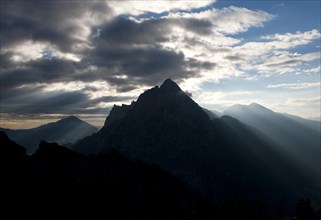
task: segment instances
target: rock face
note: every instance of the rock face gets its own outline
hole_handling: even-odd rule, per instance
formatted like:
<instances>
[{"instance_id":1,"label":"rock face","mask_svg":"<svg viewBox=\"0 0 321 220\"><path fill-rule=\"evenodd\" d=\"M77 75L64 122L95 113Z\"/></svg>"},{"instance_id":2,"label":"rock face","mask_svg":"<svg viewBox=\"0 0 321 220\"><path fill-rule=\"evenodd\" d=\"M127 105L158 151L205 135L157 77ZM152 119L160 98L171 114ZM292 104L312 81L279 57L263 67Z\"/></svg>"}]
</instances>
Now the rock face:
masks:
<instances>
[{"instance_id":1,"label":"rock face","mask_svg":"<svg viewBox=\"0 0 321 220\"><path fill-rule=\"evenodd\" d=\"M109 115L104 124L104 126L108 126L112 124L112 123L121 119L126 116L126 115L128 112L132 107L134 103L130 104L132 105L126 105L118 106L114 105Z\"/></svg>"},{"instance_id":2,"label":"rock face","mask_svg":"<svg viewBox=\"0 0 321 220\"><path fill-rule=\"evenodd\" d=\"M34 153L38 147L40 141L45 140L51 142L56 142L62 144L70 144L75 142L98 131L98 129L74 116L69 116L71 117L64 118L56 122L46 124L35 128L29 129L18 130L4 129L0 129L6 132L9 137L21 145L25 146L28 154Z\"/></svg>"},{"instance_id":3,"label":"rock face","mask_svg":"<svg viewBox=\"0 0 321 220\"><path fill-rule=\"evenodd\" d=\"M184 157L186 161L183 166L189 166L190 171L193 172L196 163L202 162L195 160L192 162L190 157L197 155L196 151L202 152L203 150L214 151L210 154L214 154L215 136L205 137L209 130L213 129L211 122L205 112L191 99L171 80L166 80L161 87L155 87L141 94L137 101L129 106L116 107L116 111L112 110L110 115L107 117L105 127L94 137L85 139L75 148L81 152L86 153L96 153L105 151L111 148L116 148L122 153L136 159L143 159L150 163L158 163L171 169L172 170L182 165L181 161L177 161L177 157ZM92 146L91 141L98 142ZM187 161L191 162L188 165ZM118 120L113 119L118 118Z\"/></svg>"},{"instance_id":4,"label":"rock face","mask_svg":"<svg viewBox=\"0 0 321 220\"><path fill-rule=\"evenodd\" d=\"M231 196L232 189L241 184L247 193L252 194L262 193L270 199L274 199L285 194L289 200L294 201L300 196L314 193L318 185L316 181L305 175L305 168L300 168L293 158L286 157L278 152L276 144L254 128L249 127L230 117L215 118L211 120L201 107L182 91L176 83L168 79L159 87L155 87L141 94L138 99L129 106L115 107L107 118L105 125L98 133L84 139L73 147L77 151L86 154L95 154L108 151L113 148L117 149L121 154L133 159L140 159L149 164L156 163L162 168L180 178L192 188L200 192L214 202L224 197ZM308 189L314 192L309 193L303 189Z\"/></svg>"}]
</instances>

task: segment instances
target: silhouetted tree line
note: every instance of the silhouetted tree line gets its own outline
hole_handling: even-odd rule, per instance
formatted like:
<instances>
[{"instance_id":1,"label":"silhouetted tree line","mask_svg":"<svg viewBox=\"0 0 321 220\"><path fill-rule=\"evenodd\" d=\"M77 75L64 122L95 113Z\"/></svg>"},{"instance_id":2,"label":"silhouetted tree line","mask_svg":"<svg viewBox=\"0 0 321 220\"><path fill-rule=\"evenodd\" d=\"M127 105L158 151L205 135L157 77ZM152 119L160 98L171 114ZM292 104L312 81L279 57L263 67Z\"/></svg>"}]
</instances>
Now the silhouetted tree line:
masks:
<instances>
[{"instance_id":1,"label":"silhouetted tree line","mask_svg":"<svg viewBox=\"0 0 321 220\"><path fill-rule=\"evenodd\" d=\"M282 197L276 202L267 201L259 192L255 197L247 195L240 185L236 185L231 197L224 199L219 199L214 202L209 202L201 196L185 187L183 183L175 177L163 171L157 165L147 165L142 162L130 160L122 156L116 150L111 150L104 154L93 156L84 156L56 144L42 142L37 152L31 156L27 156L24 148L11 141L4 132L0 132L1 154L1 198L2 210L6 211L10 210L11 217L22 214L32 216L41 214L43 218L55 216L61 218L67 214L73 218L86 217L90 219L186 219L257 220L286 220L290 219L303 220L315 220L320 218L312 207L310 199L305 198L300 200L293 212L287 205L286 198Z\"/></svg>"}]
</instances>

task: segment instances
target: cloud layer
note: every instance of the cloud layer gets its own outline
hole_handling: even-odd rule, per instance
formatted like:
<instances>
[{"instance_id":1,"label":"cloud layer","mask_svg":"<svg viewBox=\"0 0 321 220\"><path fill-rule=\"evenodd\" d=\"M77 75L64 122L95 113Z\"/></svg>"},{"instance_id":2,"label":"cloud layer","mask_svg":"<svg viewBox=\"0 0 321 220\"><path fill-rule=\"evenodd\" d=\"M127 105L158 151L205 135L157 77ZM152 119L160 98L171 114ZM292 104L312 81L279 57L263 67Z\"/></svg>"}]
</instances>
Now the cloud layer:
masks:
<instances>
[{"instance_id":1,"label":"cloud layer","mask_svg":"<svg viewBox=\"0 0 321 220\"><path fill-rule=\"evenodd\" d=\"M258 36L252 41L245 40L240 35L254 28L262 28L271 21L277 19L277 16L262 10L253 10L242 7L231 6L217 9L214 1L165 1L159 2L131 1L48 1L35 4L18 1L6 1L1 4L1 51L0 55L1 65L1 113L28 114L32 113L59 114L90 114L106 112L114 103L129 102L149 86L159 85L166 77L175 80L186 90L192 92L194 97L201 101L219 94L208 91L201 95L204 84L213 83L232 78L256 79L267 75L302 72L313 74L319 71L321 67L312 67L308 69L302 69L302 65L320 59L320 52L311 51L304 54L294 53L291 49L308 44L321 38L320 32L316 29L292 33L275 33L270 35ZM298 85L284 84L266 85L267 88L279 88L296 89L310 85L302 83Z\"/></svg>"}]
</instances>

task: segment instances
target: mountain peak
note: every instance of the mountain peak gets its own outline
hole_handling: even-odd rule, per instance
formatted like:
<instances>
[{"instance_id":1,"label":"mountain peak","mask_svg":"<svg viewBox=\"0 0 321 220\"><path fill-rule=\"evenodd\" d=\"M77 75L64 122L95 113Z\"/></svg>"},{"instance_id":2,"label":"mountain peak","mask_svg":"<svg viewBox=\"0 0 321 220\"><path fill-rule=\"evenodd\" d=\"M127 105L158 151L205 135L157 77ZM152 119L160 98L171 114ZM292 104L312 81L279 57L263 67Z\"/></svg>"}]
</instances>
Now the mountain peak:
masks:
<instances>
[{"instance_id":1,"label":"mountain peak","mask_svg":"<svg viewBox=\"0 0 321 220\"><path fill-rule=\"evenodd\" d=\"M274 112L270 109L266 108L266 107L261 105L257 103L250 103L252 104L248 105L251 109L258 111L267 112Z\"/></svg>"},{"instance_id":2,"label":"mountain peak","mask_svg":"<svg viewBox=\"0 0 321 220\"><path fill-rule=\"evenodd\" d=\"M61 119L60 121L80 121L80 119L75 116L72 115Z\"/></svg>"},{"instance_id":3,"label":"mountain peak","mask_svg":"<svg viewBox=\"0 0 321 220\"><path fill-rule=\"evenodd\" d=\"M182 91L178 85L173 81L170 79L166 79L160 87L161 90L169 92L177 92Z\"/></svg>"},{"instance_id":4,"label":"mountain peak","mask_svg":"<svg viewBox=\"0 0 321 220\"><path fill-rule=\"evenodd\" d=\"M265 108L265 107L257 103L254 102L252 103L248 106L254 107Z\"/></svg>"}]
</instances>

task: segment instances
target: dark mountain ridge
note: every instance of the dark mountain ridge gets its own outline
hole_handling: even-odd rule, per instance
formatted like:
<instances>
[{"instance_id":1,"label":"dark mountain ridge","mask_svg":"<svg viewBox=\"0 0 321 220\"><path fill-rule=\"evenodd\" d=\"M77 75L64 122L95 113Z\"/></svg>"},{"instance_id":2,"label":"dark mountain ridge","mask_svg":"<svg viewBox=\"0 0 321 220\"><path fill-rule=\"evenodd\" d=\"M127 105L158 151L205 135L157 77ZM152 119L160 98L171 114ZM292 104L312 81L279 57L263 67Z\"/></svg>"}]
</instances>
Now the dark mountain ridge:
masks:
<instances>
[{"instance_id":1,"label":"dark mountain ridge","mask_svg":"<svg viewBox=\"0 0 321 220\"><path fill-rule=\"evenodd\" d=\"M3 208L23 210L38 208L43 212L58 215L71 215L75 217L83 217L87 216L93 219L109 218L126 219L213 219L213 211L207 201L200 196L186 189L183 183L173 176L163 171L157 165L147 165L140 161L130 160L122 156L116 150L111 150L103 154L87 157L57 144L41 141L38 150L31 156L26 155L23 147L10 140L4 132L0 131L1 150L7 154L1 161L2 187L2 198L5 202ZM16 212L10 215L15 216Z\"/></svg>"},{"instance_id":2,"label":"dark mountain ridge","mask_svg":"<svg viewBox=\"0 0 321 220\"><path fill-rule=\"evenodd\" d=\"M74 147L76 151L86 154L95 154L108 151L113 148L117 149L121 154L133 159L138 159L150 164L155 163L165 170L180 178L191 188L200 192L214 203L222 199L231 196L232 189L239 184L243 186L245 191L253 196L259 192L273 201L282 194L287 196L293 203L298 197L309 196L314 197L314 202L318 202L316 194L319 184L306 167L301 168L301 164L296 164L295 159L281 154L276 150L278 145L257 130L229 117L218 118L211 120L201 107L179 88L176 83L168 79L159 87L155 87L142 93L137 100L128 106L114 107L107 118L104 127L97 133L78 142Z\"/></svg>"}]
</instances>

